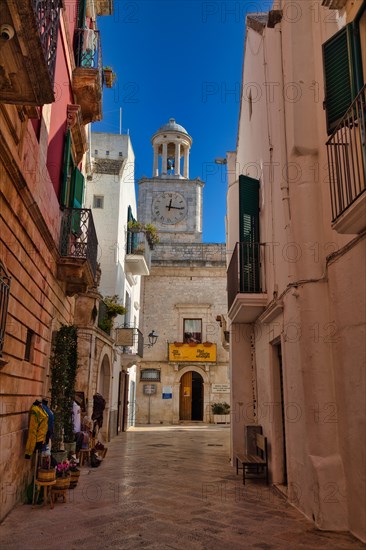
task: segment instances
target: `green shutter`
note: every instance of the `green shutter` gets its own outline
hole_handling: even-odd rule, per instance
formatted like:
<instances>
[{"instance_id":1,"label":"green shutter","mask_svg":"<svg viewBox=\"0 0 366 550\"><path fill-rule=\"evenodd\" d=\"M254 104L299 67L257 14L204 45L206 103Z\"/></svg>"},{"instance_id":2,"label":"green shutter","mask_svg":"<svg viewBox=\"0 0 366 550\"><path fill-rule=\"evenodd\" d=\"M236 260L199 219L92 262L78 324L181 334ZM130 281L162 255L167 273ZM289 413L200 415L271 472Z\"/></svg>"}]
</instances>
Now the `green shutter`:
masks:
<instances>
[{"instance_id":1,"label":"green shutter","mask_svg":"<svg viewBox=\"0 0 366 550\"><path fill-rule=\"evenodd\" d=\"M70 198L70 207L77 208L82 208L84 188L84 176L76 166L73 171L72 178L72 182Z\"/></svg>"},{"instance_id":2,"label":"green shutter","mask_svg":"<svg viewBox=\"0 0 366 550\"><path fill-rule=\"evenodd\" d=\"M260 291L260 244L259 221L259 181L250 177L241 175L239 178L239 211L240 221L239 225L240 237L240 291L243 292L255 293Z\"/></svg>"},{"instance_id":3,"label":"green shutter","mask_svg":"<svg viewBox=\"0 0 366 550\"><path fill-rule=\"evenodd\" d=\"M250 177L241 175L239 178L239 206L240 224L239 228L240 232L239 241L244 242L259 243L259 181Z\"/></svg>"},{"instance_id":4,"label":"green shutter","mask_svg":"<svg viewBox=\"0 0 366 550\"><path fill-rule=\"evenodd\" d=\"M352 27L350 23L335 35L323 45L324 74L325 80L325 100L328 134L331 134L350 106L356 94L354 83L353 64Z\"/></svg>"},{"instance_id":5,"label":"green shutter","mask_svg":"<svg viewBox=\"0 0 366 550\"><path fill-rule=\"evenodd\" d=\"M79 0L78 9L78 28L82 29L87 27L86 26L86 0Z\"/></svg>"},{"instance_id":6,"label":"green shutter","mask_svg":"<svg viewBox=\"0 0 366 550\"><path fill-rule=\"evenodd\" d=\"M64 150L63 168L62 175L62 183L60 197L60 202L63 207L69 206L70 182L70 168L72 163L71 150L71 134L69 129L66 134Z\"/></svg>"}]
</instances>

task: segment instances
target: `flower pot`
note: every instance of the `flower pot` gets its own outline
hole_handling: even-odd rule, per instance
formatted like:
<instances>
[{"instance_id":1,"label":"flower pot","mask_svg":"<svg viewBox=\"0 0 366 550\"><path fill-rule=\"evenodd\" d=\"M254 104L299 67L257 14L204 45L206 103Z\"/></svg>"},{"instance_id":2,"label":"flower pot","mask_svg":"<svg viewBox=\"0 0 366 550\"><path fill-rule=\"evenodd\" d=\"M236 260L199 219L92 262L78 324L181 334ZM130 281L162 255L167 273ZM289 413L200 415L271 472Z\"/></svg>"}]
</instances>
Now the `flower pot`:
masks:
<instances>
[{"instance_id":1,"label":"flower pot","mask_svg":"<svg viewBox=\"0 0 366 550\"><path fill-rule=\"evenodd\" d=\"M58 462L56 463L61 463L65 460L67 459L67 451L54 451L56 452L51 451L52 457Z\"/></svg>"},{"instance_id":2,"label":"flower pot","mask_svg":"<svg viewBox=\"0 0 366 550\"><path fill-rule=\"evenodd\" d=\"M74 489L76 487L79 480L80 474L80 470L70 470L70 489Z\"/></svg>"},{"instance_id":3,"label":"flower pot","mask_svg":"<svg viewBox=\"0 0 366 550\"><path fill-rule=\"evenodd\" d=\"M70 481L71 479L69 475L68 477L58 478L56 478L56 483L52 488L54 491L61 490L69 489L70 485Z\"/></svg>"},{"instance_id":4,"label":"flower pot","mask_svg":"<svg viewBox=\"0 0 366 550\"><path fill-rule=\"evenodd\" d=\"M214 423L217 424L230 424L230 414L214 414Z\"/></svg>"},{"instance_id":5,"label":"flower pot","mask_svg":"<svg viewBox=\"0 0 366 550\"><path fill-rule=\"evenodd\" d=\"M51 470L45 469L38 469L37 476L37 480L40 481L46 482L53 481L56 479L56 473L55 469L49 469Z\"/></svg>"}]
</instances>

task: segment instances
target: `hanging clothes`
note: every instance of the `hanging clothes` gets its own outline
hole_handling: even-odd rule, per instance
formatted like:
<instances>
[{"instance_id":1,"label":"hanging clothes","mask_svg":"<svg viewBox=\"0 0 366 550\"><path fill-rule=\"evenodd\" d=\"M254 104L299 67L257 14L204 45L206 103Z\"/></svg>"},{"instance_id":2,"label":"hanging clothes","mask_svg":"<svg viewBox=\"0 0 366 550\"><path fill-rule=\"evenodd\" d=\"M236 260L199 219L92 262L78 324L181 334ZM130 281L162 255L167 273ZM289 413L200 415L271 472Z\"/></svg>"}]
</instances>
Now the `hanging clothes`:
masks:
<instances>
[{"instance_id":1,"label":"hanging clothes","mask_svg":"<svg viewBox=\"0 0 366 550\"><path fill-rule=\"evenodd\" d=\"M81 408L74 400L73 405L73 429L74 433L79 433L81 430Z\"/></svg>"},{"instance_id":2,"label":"hanging clothes","mask_svg":"<svg viewBox=\"0 0 366 550\"><path fill-rule=\"evenodd\" d=\"M47 444L48 443L50 439L52 439L54 428L54 414L48 406L48 402L45 398L42 401L42 407L48 416L48 426L45 443Z\"/></svg>"},{"instance_id":3,"label":"hanging clothes","mask_svg":"<svg viewBox=\"0 0 366 550\"><path fill-rule=\"evenodd\" d=\"M31 407L29 414L29 424L28 435L25 452L26 458L29 458L33 453L37 445L41 445L44 443L48 429L48 415L42 407L41 401L35 401Z\"/></svg>"}]
</instances>

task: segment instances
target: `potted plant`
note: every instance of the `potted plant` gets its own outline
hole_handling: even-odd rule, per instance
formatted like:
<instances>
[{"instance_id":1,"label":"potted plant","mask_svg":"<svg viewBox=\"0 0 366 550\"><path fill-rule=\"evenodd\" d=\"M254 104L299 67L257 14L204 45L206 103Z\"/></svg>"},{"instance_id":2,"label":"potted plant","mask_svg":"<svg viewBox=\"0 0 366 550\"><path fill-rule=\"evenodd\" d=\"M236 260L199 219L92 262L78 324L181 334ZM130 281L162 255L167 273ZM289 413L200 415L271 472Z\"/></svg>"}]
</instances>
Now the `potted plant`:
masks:
<instances>
[{"instance_id":1,"label":"potted plant","mask_svg":"<svg viewBox=\"0 0 366 550\"><path fill-rule=\"evenodd\" d=\"M51 488L55 491L61 490L68 489L70 485L70 480L69 461L65 460L57 464L56 471L56 484Z\"/></svg>"},{"instance_id":2,"label":"potted plant","mask_svg":"<svg viewBox=\"0 0 366 550\"><path fill-rule=\"evenodd\" d=\"M145 228L144 224L141 223L135 220L132 220L128 222L127 226L128 230L134 233L139 232L143 232Z\"/></svg>"},{"instance_id":3,"label":"potted plant","mask_svg":"<svg viewBox=\"0 0 366 550\"><path fill-rule=\"evenodd\" d=\"M154 245L159 243L160 241L158 234L157 229L154 225L150 224L146 224L145 226L145 230L146 238L152 249Z\"/></svg>"},{"instance_id":4,"label":"potted plant","mask_svg":"<svg viewBox=\"0 0 366 550\"><path fill-rule=\"evenodd\" d=\"M114 320L117 315L124 315L127 310L123 305L119 303L119 295L114 295L112 296L107 296L104 298L102 303L103 307L100 307L100 312L101 314L98 323L98 327L108 334L110 334L113 324Z\"/></svg>"},{"instance_id":5,"label":"potted plant","mask_svg":"<svg viewBox=\"0 0 366 550\"><path fill-rule=\"evenodd\" d=\"M108 66L104 66L106 67L103 67L103 73L104 81L106 85L107 88L112 88L114 82L116 78L116 73L114 73L112 67Z\"/></svg>"},{"instance_id":6,"label":"potted plant","mask_svg":"<svg viewBox=\"0 0 366 550\"><path fill-rule=\"evenodd\" d=\"M77 369L77 328L73 325L69 326L63 325L56 334L55 343L51 359L51 407L54 413L54 432L52 440L52 453L57 462L61 462L67 457L67 448L65 451L65 446L69 443L74 444L74 438L72 411L75 388Z\"/></svg>"},{"instance_id":7,"label":"potted plant","mask_svg":"<svg viewBox=\"0 0 366 550\"><path fill-rule=\"evenodd\" d=\"M215 424L224 423L230 423L230 406L228 403L224 402L219 402L215 403L211 403L211 407L214 418L214 422Z\"/></svg>"}]
</instances>

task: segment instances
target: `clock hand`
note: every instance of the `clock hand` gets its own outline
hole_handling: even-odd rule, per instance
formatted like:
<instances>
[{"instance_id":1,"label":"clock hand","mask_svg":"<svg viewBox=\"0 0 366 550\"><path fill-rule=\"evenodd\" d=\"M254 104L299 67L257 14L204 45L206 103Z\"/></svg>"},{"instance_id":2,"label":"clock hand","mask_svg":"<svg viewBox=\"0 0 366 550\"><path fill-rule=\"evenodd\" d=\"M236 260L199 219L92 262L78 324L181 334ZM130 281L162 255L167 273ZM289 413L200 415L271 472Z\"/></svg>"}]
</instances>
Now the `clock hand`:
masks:
<instances>
[{"instance_id":1,"label":"clock hand","mask_svg":"<svg viewBox=\"0 0 366 550\"><path fill-rule=\"evenodd\" d=\"M172 207L171 204L172 206L172 200L171 198L168 206L167 207L169 212Z\"/></svg>"},{"instance_id":2,"label":"clock hand","mask_svg":"<svg viewBox=\"0 0 366 550\"><path fill-rule=\"evenodd\" d=\"M170 209L180 209L178 210L183 209L184 209L184 207L180 207L170 206Z\"/></svg>"}]
</instances>

